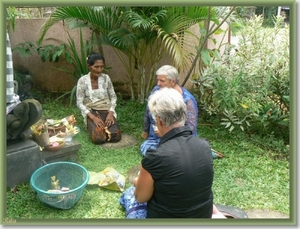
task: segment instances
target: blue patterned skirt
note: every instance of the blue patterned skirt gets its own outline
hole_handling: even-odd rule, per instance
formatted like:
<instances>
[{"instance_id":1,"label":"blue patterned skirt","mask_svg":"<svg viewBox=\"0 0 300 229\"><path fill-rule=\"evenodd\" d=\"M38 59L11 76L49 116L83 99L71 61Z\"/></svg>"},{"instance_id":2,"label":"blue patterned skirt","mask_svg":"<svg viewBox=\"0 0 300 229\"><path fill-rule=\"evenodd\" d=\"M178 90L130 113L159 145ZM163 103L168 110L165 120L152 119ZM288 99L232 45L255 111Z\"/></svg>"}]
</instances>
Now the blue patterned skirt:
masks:
<instances>
[{"instance_id":1,"label":"blue patterned skirt","mask_svg":"<svg viewBox=\"0 0 300 229\"><path fill-rule=\"evenodd\" d=\"M138 203L135 198L134 193L135 187L133 186L131 186L123 192L119 200L120 204L125 208L126 212L126 218L138 219L142 219L146 218L147 212L147 202L142 203Z\"/></svg>"}]
</instances>

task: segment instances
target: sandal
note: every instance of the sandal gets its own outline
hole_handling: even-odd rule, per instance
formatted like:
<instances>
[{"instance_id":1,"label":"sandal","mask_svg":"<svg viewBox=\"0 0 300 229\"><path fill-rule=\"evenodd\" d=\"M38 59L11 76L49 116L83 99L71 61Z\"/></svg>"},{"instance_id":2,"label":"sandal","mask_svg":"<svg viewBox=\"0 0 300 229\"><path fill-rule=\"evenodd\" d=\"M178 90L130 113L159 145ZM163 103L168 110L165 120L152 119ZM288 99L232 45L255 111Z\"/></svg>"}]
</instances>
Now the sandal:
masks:
<instances>
[{"instance_id":1,"label":"sandal","mask_svg":"<svg viewBox=\"0 0 300 229\"><path fill-rule=\"evenodd\" d=\"M226 157L224 155L213 149L211 149L212 151L211 152L214 160L215 159L220 159Z\"/></svg>"}]
</instances>

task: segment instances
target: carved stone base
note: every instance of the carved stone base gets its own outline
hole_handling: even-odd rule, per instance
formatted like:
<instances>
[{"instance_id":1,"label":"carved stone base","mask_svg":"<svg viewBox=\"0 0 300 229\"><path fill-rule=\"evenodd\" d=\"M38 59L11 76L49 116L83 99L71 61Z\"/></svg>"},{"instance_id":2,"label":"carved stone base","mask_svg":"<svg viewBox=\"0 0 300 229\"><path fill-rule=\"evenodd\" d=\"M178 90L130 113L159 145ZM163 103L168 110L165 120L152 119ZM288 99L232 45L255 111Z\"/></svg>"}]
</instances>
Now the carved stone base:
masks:
<instances>
[{"instance_id":1,"label":"carved stone base","mask_svg":"<svg viewBox=\"0 0 300 229\"><path fill-rule=\"evenodd\" d=\"M31 176L35 170L42 166L53 162L62 161L69 161L76 162L77 158L77 152L81 147L81 143L74 141L67 143L64 147L57 151L41 151L37 143L31 139L25 139L23 140L13 140L7 142L6 170L6 182L7 180L6 186L12 188L16 185L26 182L29 182Z\"/></svg>"},{"instance_id":2,"label":"carved stone base","mask_svg":"<svg viewBox=\"0 0 300 229\"><path fill-rule=\"evenodd\" d=\"M63 161L67 161L76 162L77 160L77 151L81 148L81 144L79 142L73 141L69 143L66 143L64 147L55 152L51 151L44 150L40 152L41 154L41 158L43 162L43 164L48 164L54 162Z\"/></svg>"},{"instance_id":3,"label":"carved stone base","mask_svg":"<svg viewBox=\"0 0 300 229\"><path fill-rule=\"evenodd\" d=\"M6 169L6 177L7 187L13 187L18 184L29 181L32 174L35 170L42 166L42 162L40 152L39 146L33 140L27 139L22 140L18 139L18 140L7 141Z\"/></svg>"}]
</instances>

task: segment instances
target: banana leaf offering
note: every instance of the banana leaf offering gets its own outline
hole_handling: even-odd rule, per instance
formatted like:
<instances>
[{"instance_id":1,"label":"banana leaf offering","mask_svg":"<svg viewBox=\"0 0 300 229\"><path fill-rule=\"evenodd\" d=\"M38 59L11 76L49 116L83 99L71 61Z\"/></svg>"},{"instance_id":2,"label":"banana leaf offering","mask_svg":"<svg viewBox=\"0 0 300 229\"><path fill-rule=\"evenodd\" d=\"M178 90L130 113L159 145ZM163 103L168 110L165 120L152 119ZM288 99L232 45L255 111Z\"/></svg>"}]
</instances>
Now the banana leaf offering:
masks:
<instances>
[{"instance_id":1,"label":"banana leaf offering","mask_svg":"<svg viewBox=\"0 0 300 229\"><path fill-rule=\"evenodd\" d=\"M107 167L102 171L97 173L92 171L89 171L90 177L88 184L91 185L95 185L95 184L103 188L114 191L119 191L123 192L124 191L125 183L126 178L112 167Z\"/></svg>"}]
</instances>

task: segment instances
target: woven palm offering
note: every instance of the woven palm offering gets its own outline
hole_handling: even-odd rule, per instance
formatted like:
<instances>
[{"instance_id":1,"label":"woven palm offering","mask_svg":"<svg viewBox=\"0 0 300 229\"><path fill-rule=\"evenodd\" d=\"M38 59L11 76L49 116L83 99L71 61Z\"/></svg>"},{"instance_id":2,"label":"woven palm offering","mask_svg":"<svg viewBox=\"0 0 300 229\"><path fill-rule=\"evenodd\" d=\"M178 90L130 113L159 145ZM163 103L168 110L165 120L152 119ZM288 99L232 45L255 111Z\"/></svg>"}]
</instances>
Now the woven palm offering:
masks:
<instances>
[{"instance_id":1,"label":"woven palm offering","mask_svg":"<svg viewBox=\"0 0 300 229\"><path fill-rule=\"evenodd\" d=\"M57 151L63 148L65 144L65 141L61 140L56 140L58 141L56 141L51 142L50 140L49 144L45 146L45 149L49 151Z\"/></svg>"},{"instance_id":2,"label":"woven palm offering","mask_svg":"<svg viewBox=\"0 0 300 229\"><path fill-rule=\"evenodd\" d=\"M58 120L52 119L47 119L48 129L51 136L58 135L56 134L64 133L66 132L68 128L73 127L75 126L76 122L75 116L73 114L62 119L56 119Z\"/></svg>"},{"instance_id":3,"label":"woven palm offering","mask_svg":"<svg viewBox=\"0 0 300 229\"><path fill-rule=\"evenodd\" d=\"M56 136L62 138L71 138L75 136L75 135L79 133L79 128L75 126L76 122L75 116L73 114L62 119L47 119L48 128L49 136L51 137Z\"/></svg>"},{"instance_id":4,"label":"woven palm offering","mask_svg":"<svg viewBox=\"0 0 300 229\"><path fill-rule=\"evenodd\" d=\"M49 144L49 140L48 127L47 123L43 120L41 120L32 126L31 127L33 140L34 139L40 147L44 147Z\"/></svg>"},{"instance_id":5,"label":"woven palm offering","mask_svg":"<svg viewBox=\"0 0 300 229\"><path fill-rule=\"evenodd\" d=\"M99 172L89 171L90 178L88 184L91 185L95 185L95 184L101 187L102 188L115 191L119 191L123 192L124 191L126 178L120 173L113 168L112 167L108 167L103 170L104 171Z\"/></svg>"}]
</instances>

